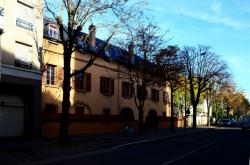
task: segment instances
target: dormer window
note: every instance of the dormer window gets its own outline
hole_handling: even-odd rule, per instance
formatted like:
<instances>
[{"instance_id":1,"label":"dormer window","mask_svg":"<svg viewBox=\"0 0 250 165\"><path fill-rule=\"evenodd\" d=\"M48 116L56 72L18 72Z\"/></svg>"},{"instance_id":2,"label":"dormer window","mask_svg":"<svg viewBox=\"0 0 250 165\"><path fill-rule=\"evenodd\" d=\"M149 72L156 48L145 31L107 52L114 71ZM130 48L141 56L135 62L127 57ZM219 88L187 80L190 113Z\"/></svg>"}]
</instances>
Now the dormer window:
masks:
<instances>
[{"instance_id":1,"label":"dormer window","mask_svg":"<svg viewBox=\"0 0 250 165\"><path fill-rule=\"evenodd\" d=\"M109 49L105 49L105 55L109 57L111 56L111 50Z\"/></svg>"},{"instance_id":2,"label":"dormer window","mask_svg":"<svg viewBox=\"0 0 250 165\"><path fill-rule=\"evenodd\" d=\"M52 40L53 39L57 40L59 38L58 35L58 28L56 26L50 25L49 26L49 36Z\"/></svg>"}]
</instances>

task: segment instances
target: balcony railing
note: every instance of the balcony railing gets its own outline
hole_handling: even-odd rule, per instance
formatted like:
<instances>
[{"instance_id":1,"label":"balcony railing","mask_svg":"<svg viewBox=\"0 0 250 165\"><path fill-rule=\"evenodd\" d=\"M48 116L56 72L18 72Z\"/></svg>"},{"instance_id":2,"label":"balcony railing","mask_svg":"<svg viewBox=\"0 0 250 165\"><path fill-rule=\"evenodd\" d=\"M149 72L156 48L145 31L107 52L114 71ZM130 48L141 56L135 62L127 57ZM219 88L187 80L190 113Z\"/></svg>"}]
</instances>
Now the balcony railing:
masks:
<instances>
[{"instance_id":1,"label":"balcony railing","mask_svg":"<svg viewBox=\"0 0 250 165\"><path fill-rule=\"evenodd\" d=\"M21 60L15 59L15 66L18 67L29 69L32 69L32 63L30 62L26 62Z\"/></svg>"},{"instance_id":2,"label":"balcony railing","mask_svg":"<svg viewBox=\"0 0 250 165\"><path fill-rule=\"evenodd\" d=\"M25 29L30 30L32 31L33 29L33 24L18 18L16 20L16 25Z\"/></svg>"},{"instance_id":3,"label":"balcony railing","mask_svg":"<svg viewBox=\"0 0 250 165\"><path fill-rule=\"evenodd\" d=\"M0 16L4 16L4 8L0 6Z\"/></svg>"}]
</instances>

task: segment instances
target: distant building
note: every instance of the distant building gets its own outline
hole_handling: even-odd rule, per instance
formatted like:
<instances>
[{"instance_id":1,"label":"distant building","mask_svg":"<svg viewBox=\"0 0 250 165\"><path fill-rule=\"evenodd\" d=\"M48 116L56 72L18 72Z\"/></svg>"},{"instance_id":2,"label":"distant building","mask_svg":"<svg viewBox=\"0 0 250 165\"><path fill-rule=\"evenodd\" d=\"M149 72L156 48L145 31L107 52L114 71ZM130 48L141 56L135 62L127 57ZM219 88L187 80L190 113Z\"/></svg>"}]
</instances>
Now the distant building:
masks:
<instances>
[{"instance_id":1,"label":"distant building","mask_svg":"<svg viewBox=\"0 0 250 165\"><path fill-rule=\"evenodd\" d=\"M207 101L205 99L203 102L199 103L197 107L196 120L197 126L206 126L208 122L208 121L212 115L212 107L210 107L210 113L209 115L208 113ZM190 114L187 117L187 122L188 126L192 126L193 120L193 110L192 106L188 109L190 110ZM208 119L208 114L209 116L209 117Z\"/></svg>"},{"instance_id":2,"label":"distant building","mask_svg":"<svg viewBox=\"0 0 250 165\"><path fill-rule=\"evenodd\" d=\"M136 127L136 120L138 120L138 111L135 105L130 82L123 78L121 68L124 68L122 62L124 50L120 50L122 49L112 46L104 52L105 56L101 56L97 58L92 66L87 69L85 73L81 73L75 76L71 80L71 85L72 89L70 95L70 100L71 104L70 111L70 126L69 131L70 135L86 134L91 133L115 132L120 131L124 128L126 124L132 125ZM58 35L57 25L52 22L47 20L45 23L45 33L43 43L43 63L42 96L43 126L43 135L47 137L54 137L58 135L59 127L59 115L61 112L61 105L63 97L62 85L63 81L63 46L58 40L59 36ZM170 89L167 87L159 87L156 85L147 89L148 91L147 97L144 108L144 122L149 114L155 115L156 118L164 116L170 116L170 112L169 105L166 101L166 97ZM85 65L87 60L95 53L96 48L102 41L96 38L95 37L95 31L91 31L89 36L91 36L88 43L78 43L87 51L77 51L73 53L71 64L71 72L81 69ZM124 121L122 117L129 117L129 121ZM110 60L105 60L106 58Z\"/></svg>"},{"instance_id":3,"label":"distant building","mask_svg":"<svg viewBox=\"0 0 250 165\"><path fill-rule=\"evenodd\" d=\"M18 136L31 137L40 137L41 128L41 120L40 116L41 104L41 81L42 75L40 70L41 64L41 54L43 31L43 0L1 0L0 3L0 137L14 137Z\"/></svg>"}]
</instances>

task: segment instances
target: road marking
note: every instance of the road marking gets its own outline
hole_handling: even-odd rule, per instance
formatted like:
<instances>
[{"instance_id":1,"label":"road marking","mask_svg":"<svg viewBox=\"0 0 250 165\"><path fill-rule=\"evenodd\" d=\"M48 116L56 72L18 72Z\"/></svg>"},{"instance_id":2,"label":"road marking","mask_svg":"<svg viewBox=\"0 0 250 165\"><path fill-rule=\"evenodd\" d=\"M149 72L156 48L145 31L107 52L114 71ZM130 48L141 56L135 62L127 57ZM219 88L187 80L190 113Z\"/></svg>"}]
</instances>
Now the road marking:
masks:
<instances>
[{"instance_id":1,"label":"road marking","mask_svg":"<svg viewBox=\"0 0 250 165\"><path fill-rule=\"evenodd\" d=\"M160 165L169 165L174 163L178 161L194 154L198 152L195 150L192 151L187 153L171 160ZM204 145L200 147L203 149L205 149L217 143L222 141L222 139L219 139L215 141Z\"/></svg>"},{"instance_id":2,"label":"road marking","mask_svg":"<svg viewBox=\"0 0 250 165\"><path fill-rule=\"evenodd\" d=\"M119 145L116 146L111 148L112 150L116 150L122 148L123 147L132 146L133 145L146 143L153 142L155 141L165 139L163 138L159 138L155 139L157 138L151 138L153 139L148 139L135 142L127 143Z\"/></svg>"},{"instance_id":3,"label":"road marking","mask_svg":"<svg viewBox=\"0 0 250 165\"><path fill-rule=\"evenodd\" d=\"M173 159L162 164L160 165L169 165L174 163L189 156L194 154L198 151L193 150L193 151L187 153L174 159Z\"/></svg>"},{"instance_id":4,"label":"road marking","mask_svg":"<svg viewBox=\"0 0 250 165\"><path fill-rule=\"evenodd\" d=\"M101 149L103 150L98 150L90 152L77 154L61 157L53 158L44 160L40 160L36 161L28 162L20 164L21 165L40 165L44 164L53 163L60 161L72 159L77 158L93 155L105 153L112 151L111 149Z\"/></svg>"},{"instance_id":5,"label":"road marking","mask_svg":"<svg viewBox=\"0 0 250 165\"><path fill-rule=\"evenodd\" d=\"M60 161L82 157L98 154L117 151L124 149L124 147L131 146L133 145L146 143L163 140L171 139L177 137L193 134L203 132L209 131L207 130L198 130L200 131L190 132L186 132L175 135L165 136L157 138L153 138L139 141L128 143L123 144L115 146L115 147L104 149L82 153L72 155L64 156L60 156L43 160L37 160L29 162L22 163L21 165L39 165L43 164L54 163ZM191 151L187 156L190 155ZM191 152L196 152L197 151L193 151Z\"/></svg>"},{"instance_id":6,"label":"road marking","mask_svg":"<svg viewBox=\"0 0 250 165\"><path fill-rule=\"evenodd\" d=\"M204 145L200 147L203 149L205 149L217 143L222 141L222 139L219 139L215 141Z\"/></svg>"},{"instance_id":7,"label":"road marking","mask_svg":"<svg viewBox=\"0 0 250 165\"><path fill-rule=\"evenodd\" d=\"M209 131L212 129L207 129L209 130L199 130L195 132L187 132L181 133L176 135L164 136L157 138L153 138L144 140L138 141L127 143L126 143L112 147L111 149L114 150L120 149L124 147L132 146L133 145L146 143L158 141L171 139L174 138L188 135L198 133Z\"/></svg>"}]
</instances>

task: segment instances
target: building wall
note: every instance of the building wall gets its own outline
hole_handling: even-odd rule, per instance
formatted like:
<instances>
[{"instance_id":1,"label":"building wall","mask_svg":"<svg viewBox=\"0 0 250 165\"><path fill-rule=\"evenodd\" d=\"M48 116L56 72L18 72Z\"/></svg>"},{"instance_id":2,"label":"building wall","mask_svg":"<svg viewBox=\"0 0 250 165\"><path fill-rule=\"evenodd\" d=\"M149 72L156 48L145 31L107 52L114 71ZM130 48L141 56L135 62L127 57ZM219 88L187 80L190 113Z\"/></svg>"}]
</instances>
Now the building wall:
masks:
<instances>
[{"instance_id":1,"label":"building wall","mask_svg":"<svg viewBox=\"0 0 250 165\"><path fill-rule=\"evenodd\" d=\"M197 126L206 126L208 122L208 113L207 102L208 101L204 100L197 106L197 109L196 120ZM190 115L187 116L187 122L188 126L192 126L193 124L193 109L191 105L190 110ZM210 107L210 110L209 119L212 115L212 107Z\"/></svg>"},{"instance_id":2,"label":"building wall","mask_svg":"<svg viewBox=\"0 0 250 165\"><path fill-rule=\"evenodd\" d=\"M70 110L70 114L75 114L75 105L83 105L86 111L83 113L87 114L102 115L103 113L103 109L110 109L110 115L119 115L121 110L124 108L128 108L132 109L134 114L135 120L138 120L138 112L133 98L130 99L122 97L122 81L126 81L121 77L120 66L116 62L110 61L108 62L101 58L97 58L93 65L90 66L86 71L86 73L91 73L91 92L82 92L76 91L73 87L73 80L71 84L72 87L70 95L70 99L71 105ZM43 101L42 106L44 111L46 104L53 104L57 106L57 112L61 114L61 104L63 96L62 86L63 78L63 52L63 48L61 44L55 42L48 39L44 38L43 43L43 59L44 67L43 71L42 90L42 97ZM169 105L163 102L163 91L169 92L170 89L166 87L162 88L156 86L153 88L159 89L159 101L155 102L150 99L151 93L151 88L148 88L148 97L145 103L144 110L144 122L148 113L152 109L156 111L158 116L162 116L165 111L166 116L170 116ZM100 77L102 76L109 77L114 79L114 95L109 96L105 96L100 93ZM84 54L76 52L72 55L71 66L72 71L80 69L85 65L87 60L90 58L90 54ZM56 65L56 81L55 85L46 85L46 64ZM44 128L48 128L47 123ZM49 134L45 132L44 134Z\"/></svg>"},{"instance_id":3,"label":"building wall","mask_svg":"<svg viewBox=\"0 0 250 165\"><path fill-rule=\"evenodd\" d=\"M4 7L4 14L3 33L0 38L0 44L1 51L0 56L0 78L0 86L1 88L0 93L3 96L17 96L21 97L24 103L24 132L23 136L27 136L38 137L40 133L41 122L40 118L41 106L41 80L42 76L41 71L41 53L43 33L43 0L1 0L0 6ZM20 24L20 12L27 12L21 8L19 8L18 4L29 8L31 12L27 16L26 20L30 19L32 23L22 22ZM26 65L17 65L17 56L18 52L20 56L25 58L29 57L31 67L26 67ZM26 53L19 53L23 52L23 49L16 50L17 46L17 42L25 47L28 46L30 51L26 54ZM3 102L2 107L5 106Z\"/></svg>"},{"instance_id":4,"label":"building wall","mask_svg":"<svg viewBox=\"0 0 250 165\"><path fill-rule=\"evenodd\" d=\"M135 106L133 98L127 99L122 97L121 91L122 81L127 81L119 77L118 67L120 66L116 63L111 61L109 63L101 58L97 58L93 65L86 70L87 73L91 73L91 92L81 92L73 90L72 88L70 98L71 104L71 108L70 113L75 114L74 105L79 104L83 104L90 108L89 114L102 114L103 108L109 108L111 111L111 115L115 115L120 114L120 110L123 108L131 108L134 112L135 117L137 118L136 106ZM47 85L45 80L46 78L44 69L42 89L43 93L43 108L46 103L52 103L57 105L58 112L61 113L61 105L63 93L62 90L62 79L63 77L59 75L62 71L63 65L62 45L57 43L52 42L48 39L44 39L43 48L43 64L52 64L56 66L56 70L57 74L56 79L57 83L53 86ZM163 99L163 91L170 90L166 88L159 88L156 86L154 87L160 90L159 102L152 101L148 98L145 103L145 117L149 110L153 109L157 111L157 116L162 116L163 112L166 112L167 116L170 116L169 105L164 104ZM115 80L114 87L114 95L110 96L103 96L100 92L100 76L110 77ZM91 55L87 54L76 53L72 55L71 66L71 70L77 70L84 66L90 56ZM148 92L149 98L151 95L151 88L148 88ZM60 81L60 83L57 82Z\"/></svg>"},{"instance_id":5,"label":"building wall","mask_svg":"<svg viewBox=\"0 0 250 165\"><path fill-rule=\"evenodd\" d=\"M2 49L4 53L3 54L2 63L8 65L14 66L15 58L15 44L16 42L20 42L24 44L31 45L33 50L33 68L31 69L39 71L40 70L39 53L39 48L40 50L42 46L43 30L43 15L42 11L43 1L41 0L19 0L19 2L21 2L33 8L34 19L33 30L28 30L24 28L20 27L16 25L16 20L18 17L17 13L18 14L17 10L19 10L17 6L18 1L14 0L5 0L5 26L4 33L2 36Z\"/></svg>"}]
</instances>

